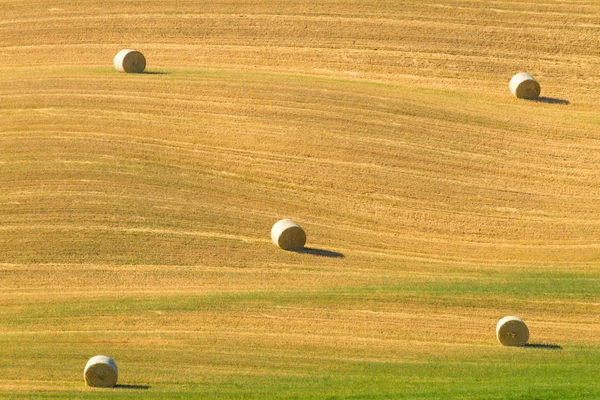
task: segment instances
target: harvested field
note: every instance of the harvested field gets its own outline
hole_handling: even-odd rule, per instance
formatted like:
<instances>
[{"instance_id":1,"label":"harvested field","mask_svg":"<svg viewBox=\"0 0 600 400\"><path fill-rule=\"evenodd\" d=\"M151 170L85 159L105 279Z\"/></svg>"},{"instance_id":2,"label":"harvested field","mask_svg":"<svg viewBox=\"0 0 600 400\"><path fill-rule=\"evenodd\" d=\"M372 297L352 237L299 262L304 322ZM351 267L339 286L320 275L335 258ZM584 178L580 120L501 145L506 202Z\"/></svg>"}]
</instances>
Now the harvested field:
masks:
<instances>
[{"instance_id":1,"label":"harvested field","mask_svg":"<svg viewBox=\"0 0 600 400\"><path fill-rule=\"evenodd\" d=\"M600 55L598 51L600 4L592 1L305 1L140 1L0 1L0 361L0 398L95 398L100 394L116 398L277 398L576 399L600 397L600 167ZM111 390L85 387L81 374L88 358L105 353L119 362L119 385ZM269 239L273 222L290 216L309 233L306 252L282 252ZM506 315L519 315L530 329L529 347L501 347L495 336L496 321ZM519 71L529 71L544 87L537 101L517 100L508 89L509 79ZM148 63L144 74L123 74L113 70L113 55L126 47L142 51Z\"/></svg>"}]
</instances>

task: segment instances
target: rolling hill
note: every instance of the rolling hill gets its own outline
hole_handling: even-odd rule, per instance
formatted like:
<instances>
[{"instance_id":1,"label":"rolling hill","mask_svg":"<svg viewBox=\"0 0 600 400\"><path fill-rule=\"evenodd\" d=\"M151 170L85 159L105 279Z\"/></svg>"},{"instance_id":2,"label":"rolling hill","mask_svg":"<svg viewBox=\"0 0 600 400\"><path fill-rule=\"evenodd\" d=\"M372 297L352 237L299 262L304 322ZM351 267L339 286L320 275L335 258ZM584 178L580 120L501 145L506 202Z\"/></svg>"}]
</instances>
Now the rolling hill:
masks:
<instances>
[{"instance_id":1,"label":"rolling hill","mask_svg":"<svg viewBox=\"0 0 600 400\"><path fill-rule=\"evenodd\" d=\"M592 1L391 1L301 0L293 2L257 0L179 1L0 1L0 398L239 398L576 399L600 397L600 113L599 3ZM86 360L98 353L112 356L120 367L117 389L87 389L81 377ZM282 252L270 241L269 230L278 219L290 217L306 229L308 252ZM495 338L495 323L505 315L518 315L530 326L530 347L502 348ZM509 79L520 70L529 72L541 83L542 97L536 101L517 100L508 90ZM116 73L111 58L122 48L135 48L147 56L146 74Z\"/></svg>"}]
</instances>

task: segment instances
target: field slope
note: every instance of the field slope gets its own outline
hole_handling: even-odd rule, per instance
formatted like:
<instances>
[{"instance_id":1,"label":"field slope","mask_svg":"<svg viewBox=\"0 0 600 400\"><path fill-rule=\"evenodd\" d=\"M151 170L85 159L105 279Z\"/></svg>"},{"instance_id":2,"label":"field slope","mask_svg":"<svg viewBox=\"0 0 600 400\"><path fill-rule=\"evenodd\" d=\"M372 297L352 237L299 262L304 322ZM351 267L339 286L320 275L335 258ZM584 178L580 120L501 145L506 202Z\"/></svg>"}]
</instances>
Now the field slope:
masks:
<instances>
[{"instance_id":1,"label":"field slope","mask_svg":"<svg viewBox=\"0 0 600 400\"><path fill-rule=\"evenodd\" d=\"M0 398L135 398L569 399L600 398L600 53L600 4L596 1L461 1L237 0L200 1L0 0ZM86 360L97 353L112 356L120 367L119 387L95 390L84 385L82 374ZM287 216L296 220L308 232L307 252L281 252L269 240L271 224ZM504 349L495 339L495 323L504 315L518 315L530 325L530 347ZM540 101L516 100L508 90L508 80L520 70L533 74L543 87ZM145 53L148 74L121 74L112 68L113 55L125 47Z\"/></svg>"}]
</instances>

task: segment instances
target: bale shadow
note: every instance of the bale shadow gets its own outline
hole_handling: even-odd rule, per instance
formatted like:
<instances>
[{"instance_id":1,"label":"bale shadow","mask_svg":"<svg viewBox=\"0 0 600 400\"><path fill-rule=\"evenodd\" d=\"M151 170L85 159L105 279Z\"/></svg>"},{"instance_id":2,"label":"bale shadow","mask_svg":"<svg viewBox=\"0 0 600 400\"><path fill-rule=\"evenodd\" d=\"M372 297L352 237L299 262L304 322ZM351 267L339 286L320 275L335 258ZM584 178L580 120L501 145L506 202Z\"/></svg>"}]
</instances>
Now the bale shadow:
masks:
<instances>
[{"instance_id":1,"label":"bale shadow","mask_svg":"<svg viewBox=\"0 0 600 400\"><path fill-rule=\"evenodd\" d=\"M322 249L318 249L305 247L303 249L296 251L297 253L306 254L323 257L332 258L344 258L345 256L341 253Z\"/></svg>"},{"instance_id":2,"label":"bale shadow","mask_svg":"<svg viewBox=\"0 0 600 400\"><path fill-rule=\"evenodd\" d=\"M555 98L545 97L539 97L535 99L532 99L532 101L537 102L549 104L553 104L568 105L571 103L567 100Z\"/></svg>"},{"instance_id":3,"label":"bale shadow","mask_svg":"<svg viewBox=\"0 0 600 400\"><path fill-rule=\"evenodd\" d=\"M532 343L530 344L526 344L521 347L532 348L542 349L555 350L563 350L562 346L554 344L533 343Z\"/></svg>"},{"instance_id":4,"label":"bale shadow","mask_svg":"<svg viewBox=\"0 0 600 400\"><path fill-rule=\"evenodd\" d=\"M126 389L143 390L147 390L151 388L151 386L147 385L130 385L122 384L118 384L114 386L114 388L121 389Z\"/></svg>"},{"instance_id":5,"label":"bale shadow","mask_svg":"<svg viewBox=\"0 0 600 400\"><path fill-rule=\"evenodd\" d=\"M167 75L171 73L164 71L145 71L141 73L143 74L152 75Z\"/></svg>"}]
</instances>

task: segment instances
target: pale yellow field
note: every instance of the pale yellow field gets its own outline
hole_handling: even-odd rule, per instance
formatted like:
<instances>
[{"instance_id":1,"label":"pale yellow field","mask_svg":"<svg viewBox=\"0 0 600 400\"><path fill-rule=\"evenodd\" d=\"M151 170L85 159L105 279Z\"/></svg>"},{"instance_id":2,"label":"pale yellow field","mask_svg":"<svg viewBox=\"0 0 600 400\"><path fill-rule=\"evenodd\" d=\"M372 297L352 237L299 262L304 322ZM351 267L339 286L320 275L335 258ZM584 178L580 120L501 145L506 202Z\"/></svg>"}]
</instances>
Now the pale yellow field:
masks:
<instances>
[{"instance_id":1,"label":"pale yellow field","mask_svg":"<svg viewBox=\"0 0 600 400\"><path fill-rule=\"evenodd\" d=\"M421 362L437 357L459 363L471 357L503 357L506 350L497 344L494 330L497 319L514 313L529 322L533 343L598 350L600 343L600 91L600 3L593 1L276 1L256 0L240 1L0 1L0 359L0 396L87 392L80 375L88 358L96 354L113 355L121 367L121 383L165 393L182 385L205 384L238 376L305 376L309 370L324 376L342 362ZM269 240L271 224L288 216L306 228L310 253L281 252ZM516 100L507 89L511 76L520 71L528 71L541 82L541 101ZM146 54L148 74L121 74L112 68L112 58L122 48L134 48Z\"/></svg>"}]
</instances>

